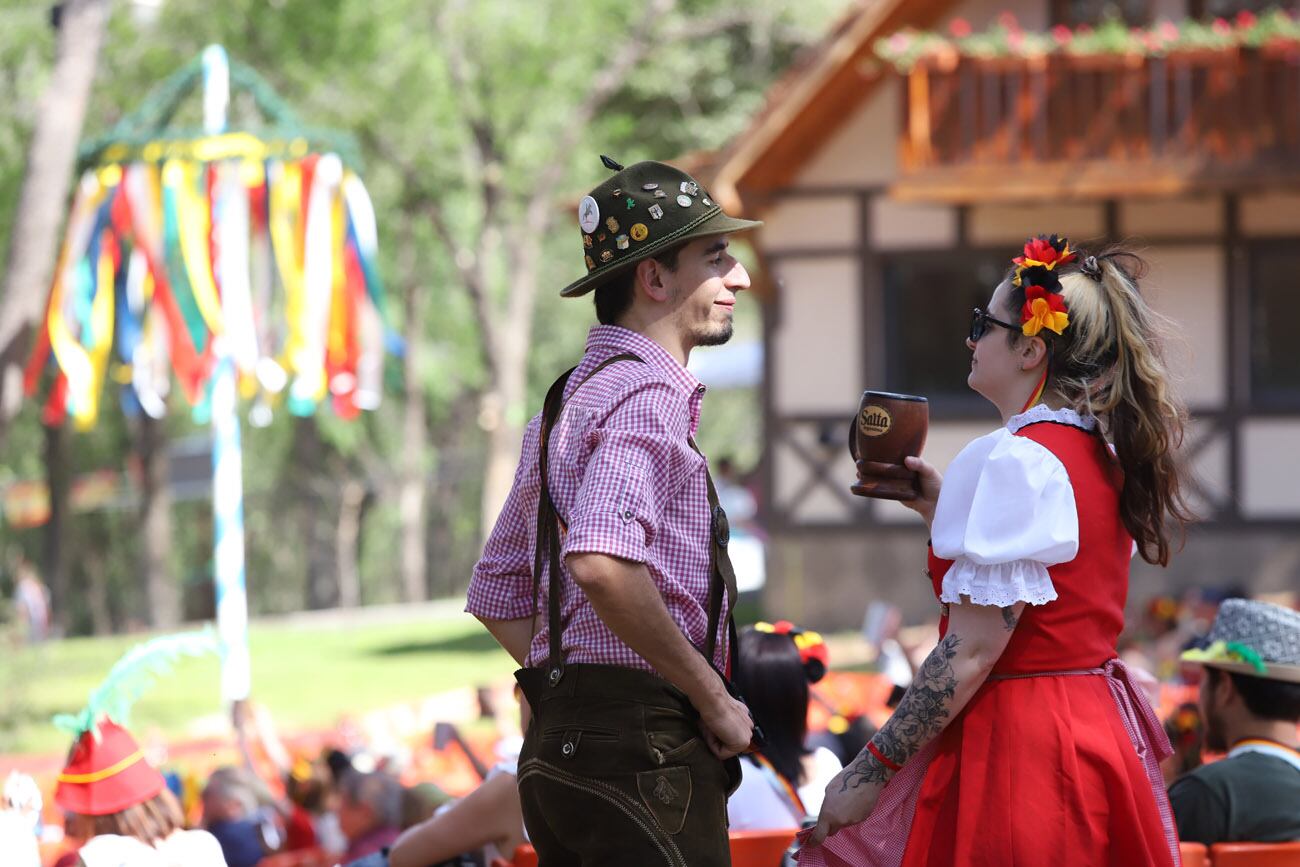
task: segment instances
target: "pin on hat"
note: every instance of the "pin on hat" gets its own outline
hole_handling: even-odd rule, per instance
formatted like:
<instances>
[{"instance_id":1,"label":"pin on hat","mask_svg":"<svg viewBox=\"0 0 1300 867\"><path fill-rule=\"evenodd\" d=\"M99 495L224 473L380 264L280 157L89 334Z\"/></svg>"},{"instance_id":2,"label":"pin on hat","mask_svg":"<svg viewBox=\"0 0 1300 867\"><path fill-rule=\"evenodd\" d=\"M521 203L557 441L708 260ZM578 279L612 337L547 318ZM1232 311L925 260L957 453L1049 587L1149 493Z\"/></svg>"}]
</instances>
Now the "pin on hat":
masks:
<instances>
[{"instance_id":1,"label":"pin on hat","mask_svg":"<svg viewBox=\"0 0 1300 867\"><path fill-rule=\"evenodd\" d=\"M1221 604L1208 637L1209 647L1185 651L1181 656L1183 660L1229 671L1274 680L1300 683L1300 613L1280 606L1254 600L1228 599Z\"/></svg>"},{"instance_id":2,"label":"pin on hat","mask_svg":"<svg viewBox=\"0 0 1300 867\"><path fill-rule=\"evenodd\" d=\"M600 161L614 174L579 201L578 221L584 235L583 252L588 274L562 289L561 296L576 297L597 289L612 278L625 273L641 261L698 238L738 232L759 227L762 223L728 216L696 180L680 170L665 163L646 161L626 167L604 155ZM662 201L674 199L679 207L664 208ZM606 203L607 212L602 212L600 202ZM594 236L590 246L587 239Z\"/></svg>"}]
</instances>

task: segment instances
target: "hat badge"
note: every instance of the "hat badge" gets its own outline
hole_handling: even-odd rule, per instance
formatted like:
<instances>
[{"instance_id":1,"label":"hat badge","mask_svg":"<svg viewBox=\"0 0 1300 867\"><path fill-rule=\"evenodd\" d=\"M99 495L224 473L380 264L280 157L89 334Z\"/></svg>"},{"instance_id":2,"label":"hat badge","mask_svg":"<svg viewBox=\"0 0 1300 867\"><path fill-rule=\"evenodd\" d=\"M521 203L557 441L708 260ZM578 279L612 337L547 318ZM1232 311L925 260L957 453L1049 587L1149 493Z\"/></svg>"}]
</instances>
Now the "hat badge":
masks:
<instances>
[{"instance_id":1,"label":"hat badge","mask_svg":"<svg viewBox=\"0 0 1300 867\"><path fill-rule=\"evenodd\" d=\"M578 209L579 224L584 233L593 233L600 224L600 210L595 198L587 196L580 201Z\"/></svg>"}]
</instances>

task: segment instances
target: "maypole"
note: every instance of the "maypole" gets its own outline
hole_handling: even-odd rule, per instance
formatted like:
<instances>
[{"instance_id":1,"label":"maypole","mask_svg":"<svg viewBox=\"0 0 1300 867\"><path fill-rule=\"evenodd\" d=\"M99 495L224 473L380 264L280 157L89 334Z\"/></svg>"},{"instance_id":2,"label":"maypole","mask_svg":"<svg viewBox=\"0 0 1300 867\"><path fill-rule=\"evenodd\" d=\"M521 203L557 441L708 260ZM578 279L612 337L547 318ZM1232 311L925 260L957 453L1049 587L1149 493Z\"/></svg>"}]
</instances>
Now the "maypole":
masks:
<instances>
[{"instance_id":1,"label":"maypole","mask_svg":"<svg viewBox=\"0 0 1300 867\"><path fill-rule=\"evenodd\" d=\"M42 324L25 377L26 394L44 393L42 421L59 426L69 415L80 431L96 426L104 387L116 382L125 413L163 418L175 380L196 421L212 424L215 597L222 654L222 698L238 710L251 691L243 514L242 461L239 406L246 403L252 425L267 426L278 409L309 417L327 403L344 420L379 406L385 348L398 343L384 323L382 290L376 270L377 235L373 207L356 170L355 147L346 135L304 127L258 74L229 60L223 47L211 45L199 58L173 75L103 137L83 144L78 163L82 171ZM267 121L254 129L232 129L229 116L233 90L248 95ZM188 130L171 125L178 106L202 83L203 129Z\"/></svg>"},{"instance_id":2,"label":"maypole","mask_svg":"<svg viewBox=\"0 0 1300 867\"><path fill-rule=\"evenodd\" d=\"M217 624L222 646L221 688L223 700L233 706L248 699L251 688L251 664L247 634L248 609L246 593L241 440L237 406L237 380L229 336L217 335L213 341L215 367L212 386L214 565L214 580ZM246 248L248 227L246 200L230 194L226 183L212 205L217 254L214 275L222 289L223 323L238 322L243 311L240 302L248 297L246 282L236 288L235 284L248 279L246 257L238 255ZM226 131L230 91L228 58L223 47L212 45L203 52L204 90L204 130L213 137Z\"/></svg>"}]
</instances>

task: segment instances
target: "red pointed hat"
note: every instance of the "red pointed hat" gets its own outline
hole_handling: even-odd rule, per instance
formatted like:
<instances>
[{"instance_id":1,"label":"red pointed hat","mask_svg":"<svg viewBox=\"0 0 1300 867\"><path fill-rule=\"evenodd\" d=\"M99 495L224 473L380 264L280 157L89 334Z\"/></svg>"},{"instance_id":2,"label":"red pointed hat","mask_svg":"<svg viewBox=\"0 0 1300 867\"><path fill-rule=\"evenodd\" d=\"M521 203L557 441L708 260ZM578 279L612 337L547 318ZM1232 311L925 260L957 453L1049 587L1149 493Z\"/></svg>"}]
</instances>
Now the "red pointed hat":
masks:
<instances>
[{"instance_id":1,"label":"red pointed hat","mask_svg":"<svg viewBox=\"0 0 1300 867\"><path fill-rule=\"evenodd\" d=\"M139 746L128 731L105 717L98 724L98 738L92 730L83 732L74 744L65 767L58 777L55 801L66 810L82 815L95 816L112 814L154 798L166 785L161 774L146 761Z\"/></svg>"}]
</instances>

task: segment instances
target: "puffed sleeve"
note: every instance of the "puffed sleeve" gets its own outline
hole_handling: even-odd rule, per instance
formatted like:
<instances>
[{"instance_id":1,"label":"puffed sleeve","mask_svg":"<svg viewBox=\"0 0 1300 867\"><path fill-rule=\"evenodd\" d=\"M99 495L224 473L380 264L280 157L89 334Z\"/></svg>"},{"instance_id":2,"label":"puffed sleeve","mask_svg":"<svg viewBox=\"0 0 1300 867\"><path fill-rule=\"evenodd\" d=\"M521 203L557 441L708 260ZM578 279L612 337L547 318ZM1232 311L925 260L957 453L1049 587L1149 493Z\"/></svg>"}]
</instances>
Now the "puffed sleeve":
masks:
<instances>
[{"instance_id":1,"label":"puffed sleeve","mask_svg":"<svg viewBox=\"0 0 1300 867\"><path fill-rule=\"evenodd\" d=\"M1073 560L1078 552L1078 521L1074 493L1064 466L1050 450L1030 439L1013 435L1005 428L974 441L955 458L946 473L931 530L934 555L955 561L943 578L940 597L946 603L960 603L965 595L975 604L1005 607L1020 601L1038 606L1058 598L1047 567Z\"/></svg>"}]
</instances>

